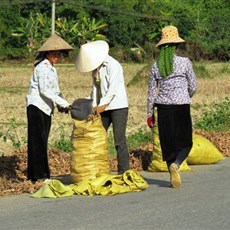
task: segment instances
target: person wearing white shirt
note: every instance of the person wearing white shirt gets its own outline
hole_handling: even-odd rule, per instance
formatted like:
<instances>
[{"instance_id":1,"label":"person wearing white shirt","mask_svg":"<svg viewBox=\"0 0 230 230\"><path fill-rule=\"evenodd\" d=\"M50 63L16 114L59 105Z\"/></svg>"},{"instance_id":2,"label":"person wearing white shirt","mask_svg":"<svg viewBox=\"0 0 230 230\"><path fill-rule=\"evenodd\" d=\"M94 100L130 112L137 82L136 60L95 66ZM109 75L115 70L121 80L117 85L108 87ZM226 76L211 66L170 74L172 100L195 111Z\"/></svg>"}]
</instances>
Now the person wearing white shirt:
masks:
<instances>
[{"instance_id":1,"label":"person wearing white shirt","mask_svg":"<svg viewBox=\"0 0 230 230\"><path fill-rule=\"evenodd\" d=\"M55 105L60 112L67 112L70 105L64 98L63 100L59 87L57 73L54 64L59 62L63 53L73 49L70 45L57 35L54 34L44 43L38 51L39 53L38 58L34 64L34 68L30 83L29 91L26 97L28 132L28 150L27 173L27 179L34 182L50 178L50 174L47 151L48 149L48 141L51 125L51 116L53 113Z\"/></svg>"},{"instance_id":2,"label":"person wearing white shirt","mask_svg":"<svg viewBox=\"0 0 230 230\"><path fill-rule=\"evenodd\" d=\"M76 68L81 72L92 72L92 91L90 96L93 100L93 106L97 114L100 114L104 128L107 131L112 123L115 146L117 152L118 168L118 174L122 174L129 169L129 155L126 140L126 129L128 117L128 100L126 91L122 66L119 62L108 54L109 50L109 46L107 42L100 40L82 45L78 54L76 61Z\"/></svg>"}]
</instances>

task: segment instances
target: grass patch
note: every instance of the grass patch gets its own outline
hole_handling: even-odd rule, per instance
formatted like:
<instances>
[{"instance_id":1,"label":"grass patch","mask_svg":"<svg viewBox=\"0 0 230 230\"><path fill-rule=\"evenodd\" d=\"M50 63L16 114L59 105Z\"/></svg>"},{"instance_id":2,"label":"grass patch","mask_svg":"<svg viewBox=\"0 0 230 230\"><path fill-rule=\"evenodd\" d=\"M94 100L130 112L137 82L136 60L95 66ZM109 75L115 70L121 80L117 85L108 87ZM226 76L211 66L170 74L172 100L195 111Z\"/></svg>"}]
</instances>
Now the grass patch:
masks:
<instances>
[{"instance_id":1,"label":"grass patch","mask_svg":"<svg viewBox=\"0 0 230 230\"><path fill-rule=\"evenodd\" d=\"M203 113L201 117L195 122L194 126L195 128L207 131L230 131L230 102L229 98L226 97L222 102L218 103L214 103L211 110Z\"/></svg>"},{"instance_id":2,"label":"grass patch","mask_svg":"<svg viewBox=\"0 0 230 230\"><path fill-rule=\"evenodd\" d=\"M17 64L16 66L9 63L8 65L0 63L0 102L2 109L0 116L0 131L1 135L0 142L0 151L6 154L16 147L25 145L27 137L26 122L27 124L26 113L26 107L25 98L27 94L31 77L32 69L32 65L23 65ZM127 127L127 142L130 150L139 148L145 145L145 140L143 136L147 135L146 130L139 131L138 127L146 127L146 107L147 85L149 75L152 63L139 64L122 63L124 70L125 84L129 83L127 89L129 104L129 117ZM191 110L194 121L200 120L203 113L210 110L214 102L218 103L223 101L225 97L229 97L229 75L230 71L228 63L200 62L198 77L198 91L193 98L192 106ZM60 88L65 98L68 102L72 103L75 99L87 97L91 91L92 79L90 73L79 73L73 64L68 65L57 65L57 69L59 78ZM72 118L68 115L59 113L55 109L52 121L52 127L49 138L50 145L55 145L59 148L69 152L70 142L70 137L72 130ZM114 147L113 141L110 136L109 142L111 154L116 154ZM211 77L200 77L200 75L206 73L207 70ZM229 124L226 122L222 129L228 130ZM151 139L151 130L148 131ZM63 129L59 127L62 123ZM8 120L12 118L16 120Z\"/></svg>"},{"instance_id":3,"label":"grass patch","mask_svg":"<svg viewBox=\"0 0 230 230\"><path fill-rule=\"evenodd\" d=\"M220 73L223 74L229 74L230 72L229 64L227 62L224 66L223 64L220 70Z\"/></svg>"},{"instance_id":4,"label":"grass patch","mask_svg":"<svg viewBox=\"0 0 230 230\"><path fill-rule=\"evenodd\" d=\"M205 64L201 63L197 63L193 64L194 73L195 72L197 77L200 78L210 78L210 75L208 69L207 69Z\"/></svg>"},{"instance_id":5,"label":"grass patch","mask_svg":"<svg viewBox=\"0 0 230 230\"><path fill-rule=\"evenodd\" d=\"M136 132L127 136L127 142L128 150L131 151L138 150L142 147L146 146L148 144L153 142L153 137L152 130L150 129L146 130L141 128L139 128ZM114 141L112 132L109 132L108 139L109 151L109 155L112 156L116 156L116 150L114 145Z\"/></svg>"},{"instance_id":6,"label":"grass patch","mask_svg":"<svg viewBox=\"0 0 230 230\"><path fill-rule=\"evenodd\" d=\"M152 143L153 141L153 137L152 130L150 129L147 130L140 128L133 134L130 134L127 138L127 144L130 151L136 150L140 149L140 148L145 146L149 143Z\"/></svg>"},{"instance_id":7,"label":"grass patch","mask_svg":"<svg viewBox=\"0 0 230 230\"><path fill-rule=\"evenodd\" d=\"M72 143L71 138L67 137L66 136L64 131L63 129L63 133L62 131L59 137L60 139L55 141L53 145L52 146L57 148L65 152L70 153L72 150Z\"/></svg>"},{"instance_id":8,"label":"grass patch","mask_svg":"<svg viewBox=\"0 0 230 230\"><path fill-rule=\"evenodd\" d=\"M196 74L197 78L204 79L213 79L221 76L227 74L229 74L230 72L229 64L227 63L213 63L215 64L209 63L205 63L202 62L198 63L193 63L193 67L194 71ZM148 82L150 71L152 67L152 63L150 64L148 64L142 67L142 69L137 72L132 79L128 82L127 87L137 85L143 83L147 84Z\"/></svg>"},{"instance_id":9,"label":"grass patch","mask_svg":"<svg viewBox=\"0 0 230 230\"><path fill-rule=\"evenodd\" d=\"M0 138L2 138L4 142L8 142L12 143L12 145L16 150L27 143L26 136L21 137L20 134L19 129L18 129L20 125L25 125L17 122L15 118L10 118L8 121L6 130L2 129L4 128L2 127L1 128L0 134ZM1 127L3 125L2 124L4 123L1 123Z\"/></svg>"},{"instance_id":10,"label":"grass patch","mask_svg":"<svg viewBox=\"0 0 230 230\"><path fill-rule=\"evenodd\" d=\"M147 84L148 82L150 69L151 69L152 64L147 64L149 65L145 65L142 69L138 71L134 77L129 81L127 85L128 87L136 85L142 83Z\"/></svg>"},{"instance_id":11,"label":"grass patch","mask_svg":"<svg viewBox=\"0 0 230 230\"><path fill-rule=\"evenodd\" d=\"M0 87L0 93L4 93L17 94L23 94L21 93L25 94L28 90L28 87L14 87L10 86L6 87L6 86L4 87Z\"/></svg>"}]
</instances>

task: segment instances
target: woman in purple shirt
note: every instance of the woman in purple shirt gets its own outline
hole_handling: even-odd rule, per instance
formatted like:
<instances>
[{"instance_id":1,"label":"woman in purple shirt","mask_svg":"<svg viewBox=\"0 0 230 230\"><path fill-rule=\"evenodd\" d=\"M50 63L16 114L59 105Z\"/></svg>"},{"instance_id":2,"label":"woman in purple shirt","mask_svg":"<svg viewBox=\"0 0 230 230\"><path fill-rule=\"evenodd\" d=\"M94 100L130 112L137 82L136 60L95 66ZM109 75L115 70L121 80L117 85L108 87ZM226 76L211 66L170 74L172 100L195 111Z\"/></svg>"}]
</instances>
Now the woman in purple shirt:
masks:
<instances>
[{"instance_id":1,"label":"woman in purple shirt","mask_svg":"<svg viewBox=\"0 0 230 230\"><path fill-rule=\"evenodd\" d=\"M155 119L153 111L156 106L158 115L159 136L161 145L163 161L166 161L170 174L170 182L172 187L180 187L181 183L181 180L179 172L179 167L188 155L192 147L192 124L190 112L190 108L191 98L195 93L197 89L197 80L190 60L185 57L176 56L176 45L185 42L181 37L180 39L177 28L173 26L166 26L162 31L162 37L155 47L160 47L160 52L156 61L153 65L150 74L148 86L147 107L147 123L150 128L153 128Z\"/></svg>"}]
</instances>

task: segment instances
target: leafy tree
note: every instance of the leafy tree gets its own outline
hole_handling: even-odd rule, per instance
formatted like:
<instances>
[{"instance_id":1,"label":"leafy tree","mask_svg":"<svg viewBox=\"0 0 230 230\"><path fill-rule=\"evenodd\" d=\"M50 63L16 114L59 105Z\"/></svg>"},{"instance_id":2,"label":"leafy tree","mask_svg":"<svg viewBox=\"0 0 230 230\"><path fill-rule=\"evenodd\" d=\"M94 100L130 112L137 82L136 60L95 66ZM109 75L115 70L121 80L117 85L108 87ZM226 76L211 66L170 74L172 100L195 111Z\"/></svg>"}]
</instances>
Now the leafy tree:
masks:
<instances>
[{"instance_id":1,"label":"leafy tree","mask_svg":"<svg viewBox=\"0 0 230 230\"><path fill-rule=\"evenodd\" d=\"M79 2L71 3L71 0L70 3L61 3L56 5L56 14L58 18L66 18L67 20L76 19L81 19L85 17L86 18L93 17L93 15L89 13L88 9L81 6L75 4L77 3L80 4Z\"/></svg>"},{"instance_id":2,"label":"leafy tree","mask_svg":"<svg viewBox=\"0 0 230 230\"><path fill-rule=\"evenodd\" d=\"M6 59L12 57L16 55L16 56L20 53L22 53L21 48L21 44L18 40L18 39L11 36L11 30L16 24L17 26L17 21L20 14L20 8L14 8L4 5L0 7L0 54L3 59Z\"/></svg>"},{"instance_id":3,"label":"leafy tree","mask_svg":"<svg viewBox=\"0 0 230 230\"><path fill-rule=\"evenodd\" d=\"M56 28L56 32L60 34L60 36L65 38L65 40L74 46L78 46L89 41L93 41L99 39L107 39L104 35L99 33L102 28L106 27L106 24L101 21L96 21L93 17L93 19L83 17L82 20L75 20L71 19L67 20L66 18L58 18L55 22ZM28 48L31 53L39 48L46 38L51 35L51 19L45 15L40 13L36 13L31 12L30 15L29 20L20 16L20 25L13 30L12 34L13 36L21 38L22 43L20 44Z\"/></svg>"},{"instance_id":4,"label":"leafy tree","mask_svg":"<svg viewBox=\"0 0 230 230\"><path fill-rule=\"evenodd\" d=\"M230 34L228 26L228 22L230 21L230 16L229 12L230 6L230 2L223 0L212 0L208 1L200 0L196 0L192 1L188 1L191 7L189 13L191 21L193 24L193 28L190 32L189 38L195 46L193 49L196 53L198 49L199 53L200 52L196 58L199 59L213 59L217 58L220 60L229 60L229 55L230 51L229 44L229 38Z\"/></svg>"},{"instance_id":5,"label":"leafy tree","mask_svg":"<svg viewBox=\"0 0 230 230\"><path fill-rule=\"evenodd\" d=\"M45 15L48 17L51 17L52 9L51 0L44 1L44 0L40 2L39 0L32 2L26 3L26 1L24 0L25 4L21 4L13 5L13 7L20 7L20 17L27 18L29 18L31 14L31 13L35 14L37 13Z\"/></svg>"},{"instance_id":6,"label":"leafy tree","mask_svg":"<svg viewBox=\"0 0 230 230\"><path fill-rule=\"evenodd\" d=\"M93 19L83 17L81 20L69 20L68 22L66 18L58 18L56 21L56 30L70 43L76 46L78 46L87 42L90 41L98 40L99 39L106 40L106 37L102 34L100 34L100 30L107 26L103 21L96 21L93 17Z\"/></svg>"},{"instance_id":7,"label":"leafy tree","mask_svg":"<svg viewBox=\"0 0 230 230\"><path fill-rule=\"evenodd\" d=\"M58 0L56 3L56 30L70 42L78 46L88 40L101 39L108 39L111 48L121 47L124 52L129 52L130 48L136 46L145 51L149 55L152 51L154 45L160 38L162 26L171 24L177 26L181 35L187 42L188 51L193 59L215 59L228 61L230 50L228 22L230 21L230 1L222 0L139 0L83 0L79 1L67 0ZM31 18L36 19L35 15L41 15L45 18L47 23L46 28L50 32L50 28L51 8L51 1L37 0L33 2L25 0L16 0L21 4L3 5L0 10L0 33L1 39L0 43L1 55L10 51L12 54L14 49L25 49L27 44L31 44L22 36L11 36L11 29L17 30L23 25L28 31L29 23L32 25ZM39 24L35 19L33 26L35 38L37 24ZM45 34L40 37L46 37L48 32L44 32L42 25L39 32Z\"/></svg>"},{"instance_id":8,"label":"leafy tree","mask_svg":"<svg viewBox=\"0 0 230 230\"><path fill-rule=\"evenodd\" d=\"M28 47L29 51L31 52L39 47L46 37L50 36L50 31L51 31L50 27L51 23L51 19L39 13L35 14L36 13L31 12L29 18L29 20L25 18L21 17L19 19L20 26L19 26L12 30L12 35L16 37L20 37L23 45Z\"/></svg>"}]
</instances>

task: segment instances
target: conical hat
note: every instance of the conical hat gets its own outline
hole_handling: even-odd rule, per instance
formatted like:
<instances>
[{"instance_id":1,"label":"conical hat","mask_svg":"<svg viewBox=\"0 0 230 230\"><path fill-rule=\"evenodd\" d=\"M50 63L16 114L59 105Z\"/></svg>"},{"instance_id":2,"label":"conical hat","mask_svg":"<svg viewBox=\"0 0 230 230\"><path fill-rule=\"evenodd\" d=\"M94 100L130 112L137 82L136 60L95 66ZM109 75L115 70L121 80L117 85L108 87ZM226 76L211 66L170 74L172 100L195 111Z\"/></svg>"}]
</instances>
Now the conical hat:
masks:
<instances>
[{"instance_id":1,"label":"conical hat","mask_svg":"<svg viewBox=\"0 0 230 230\"><path fill-rule=\"evenodd\" d=\"M77 56L76 61L76 68L81 72L89 72L95 69L101 65L105 59L108 54L109 50L109 46L108 43L102 40L97 40L99 41L90 42L85 44L80 47L80 50Z\"/></svg>"},{"instance_id":2,"label":"conical hat","mask_svg":"<svg viewBox=\"0 0 230 230\"><path fill-rule=\"evenodd\" d=\"M50 51L59 50L71 50L74 48L68 44L68 43L56 34L53 34L52 36L48 38L44 44L38 49L38 52Z\"/></svg>"},{"instance_id":3,"label":"conical hat","mask_svg":"<svg viewBox=\"0 0 230 230\"><path fill-rule=\"evenodd\" d=\"M157 43L156 47L157 47L164 44L175 43L182 43L186 41L184 40L183 39L179 37L178 29L174 26L167 26L162 29L162 35L161 40Z\"/></svg>"}]
</instances>

